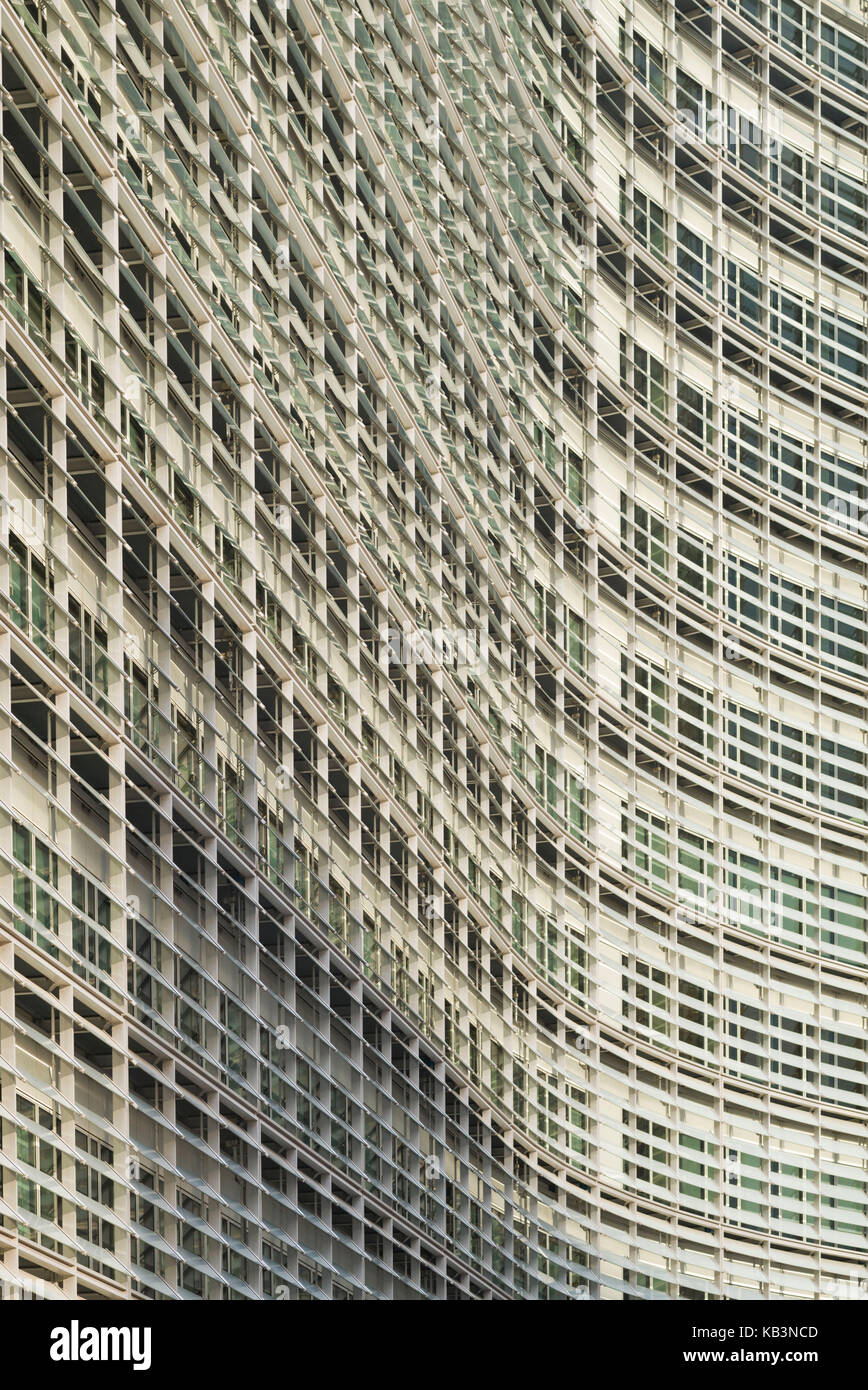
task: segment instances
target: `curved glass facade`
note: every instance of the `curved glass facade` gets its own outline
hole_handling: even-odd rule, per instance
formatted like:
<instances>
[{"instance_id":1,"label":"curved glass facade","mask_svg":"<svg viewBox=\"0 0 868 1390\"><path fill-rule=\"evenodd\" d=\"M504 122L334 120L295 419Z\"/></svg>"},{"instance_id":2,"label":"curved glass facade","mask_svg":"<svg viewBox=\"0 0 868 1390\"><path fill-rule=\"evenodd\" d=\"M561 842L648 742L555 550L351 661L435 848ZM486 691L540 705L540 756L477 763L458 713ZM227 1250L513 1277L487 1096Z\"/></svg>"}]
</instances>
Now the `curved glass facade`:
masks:
<instances>
[{"instance_id":1,"label":"curved glass facade","mask_svg":"<svg viewBox=\"0 0 868 1390\"><path fill-rule=\"evenodd\" d=\"M866 904L868 598L866 24L856 5L641 3L176 3L11 0L0 13L4 291L0 327L0 1294L120 1298L818 1299L850 1296L867 1278Z\"/></svg>"}]
</instances>

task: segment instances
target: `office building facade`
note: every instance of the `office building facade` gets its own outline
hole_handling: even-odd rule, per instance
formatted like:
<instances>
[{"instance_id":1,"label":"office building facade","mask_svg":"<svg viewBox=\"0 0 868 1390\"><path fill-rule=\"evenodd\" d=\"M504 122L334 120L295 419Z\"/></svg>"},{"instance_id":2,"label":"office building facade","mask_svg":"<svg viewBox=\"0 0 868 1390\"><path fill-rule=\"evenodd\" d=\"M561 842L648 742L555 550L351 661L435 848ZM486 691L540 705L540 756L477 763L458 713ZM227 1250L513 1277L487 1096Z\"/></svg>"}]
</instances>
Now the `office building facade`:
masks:
<instances>
[{"instance_id":1,"label":"office building facade","mask_svg":"<svg viewBox=\"0 0 868 1390\"><path fill-rule=\"evenodd\" d=\"M866 24L856 2L803 8L790 0L478 1L9 1L0 11L3 296L0 320L0 1287L3 1297L162 1299L812 1299L865 1289L868 1144L866 1125L866 374Z\"/></svg>"}]
</instances>

